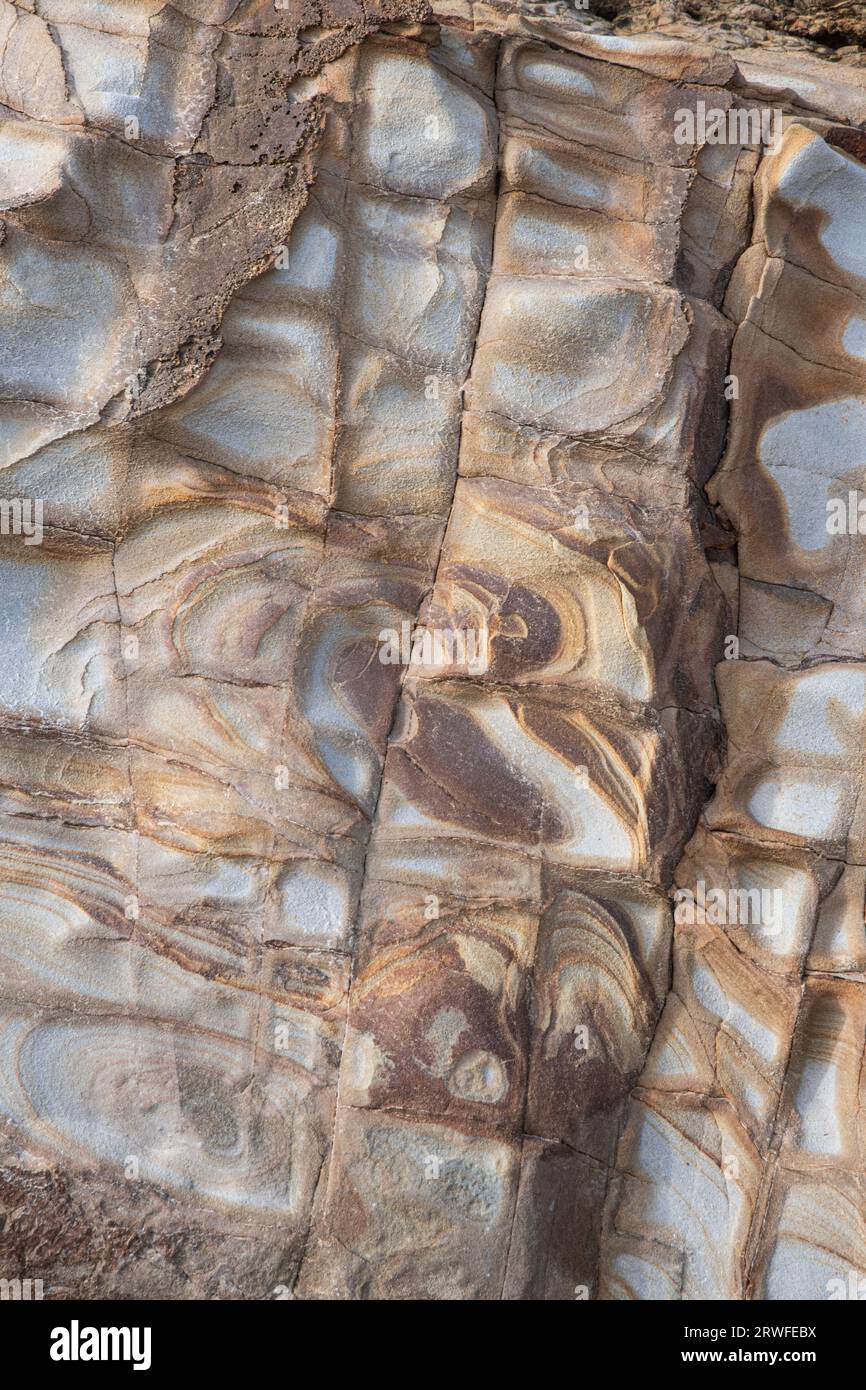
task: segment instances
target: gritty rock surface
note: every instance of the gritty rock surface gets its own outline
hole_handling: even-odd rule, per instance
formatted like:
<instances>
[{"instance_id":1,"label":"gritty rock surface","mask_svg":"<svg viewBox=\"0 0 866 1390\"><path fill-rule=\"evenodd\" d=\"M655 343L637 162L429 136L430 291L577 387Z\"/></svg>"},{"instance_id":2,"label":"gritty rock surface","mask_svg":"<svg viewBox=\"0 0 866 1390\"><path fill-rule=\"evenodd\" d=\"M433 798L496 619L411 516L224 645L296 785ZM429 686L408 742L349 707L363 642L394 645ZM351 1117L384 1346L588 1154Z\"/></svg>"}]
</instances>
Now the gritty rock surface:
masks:
<instances>
[{"instance_id":1,"label":"gritty rock surface","mask_svg":"<svg viewBox=\"0 0 866 1390\"><path fill-rule=\"evenodd\" d=\"M0 1278L42 1278L48 1298L553 1299L819 1299L833 1279L866 1276L866 1139L861 1104L866 996L866 621L862 437L866 420L866 85L855 13L808 4L695 5L415 3L262 6L222 0L106 7L84 0L33 0L0 16L2 195L0 570L7 651L0 679Z\"/></svg>"}]
</instances>

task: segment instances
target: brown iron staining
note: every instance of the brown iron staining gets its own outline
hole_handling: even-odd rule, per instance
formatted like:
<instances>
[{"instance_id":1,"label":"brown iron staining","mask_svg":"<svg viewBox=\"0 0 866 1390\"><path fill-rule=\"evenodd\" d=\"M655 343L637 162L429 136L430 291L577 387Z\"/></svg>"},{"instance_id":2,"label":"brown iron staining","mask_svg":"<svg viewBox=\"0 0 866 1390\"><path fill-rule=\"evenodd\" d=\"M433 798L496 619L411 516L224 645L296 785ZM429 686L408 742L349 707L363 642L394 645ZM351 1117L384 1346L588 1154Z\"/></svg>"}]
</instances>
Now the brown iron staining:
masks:
<instances>
[{"instance_id":1,"label":"brown iron staining","mask_svg":"<svg viewBox=\"0 0 866 1390\"><path fill-rule=\"evenodd\" d=\"M136 88L113 103L94 84L98 39L46 1L9 17L3 95L11 166L5 246L4 497L44 499L43 544L4 534L0 562L14 652L0 674L4 750L0 791L0 1034L8 1276L43 1278L50 1296L390 1298L822 1297L827 1280L863 1266L859 1079L863 1026L863 647L856 535L827 532L826 503L855 485L865 349L857 212L866 194L855 146L866 103L859 69L660 32L611 41L610 25L573 11L494 6L288 12L213 2L104 38ZM784 131L775 149L676 142L675 112L698 104L781 106ZM383 633L485 633L484 662L383 661ZM15 20L43 63L41 83L17 57Z\"/></svg>"}]
</instances>

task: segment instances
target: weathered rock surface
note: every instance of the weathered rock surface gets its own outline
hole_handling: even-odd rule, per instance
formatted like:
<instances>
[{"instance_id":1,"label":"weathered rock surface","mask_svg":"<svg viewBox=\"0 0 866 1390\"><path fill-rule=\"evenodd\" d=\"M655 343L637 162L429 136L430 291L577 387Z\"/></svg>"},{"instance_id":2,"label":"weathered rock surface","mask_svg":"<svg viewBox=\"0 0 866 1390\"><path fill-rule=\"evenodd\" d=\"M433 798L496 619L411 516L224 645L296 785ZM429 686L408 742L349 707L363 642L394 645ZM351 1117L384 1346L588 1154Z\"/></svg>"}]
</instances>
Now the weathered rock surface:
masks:
<instances>
[{"instance_id":1,"label":"weathered rock surface","mask_svg":"<svg viewBox=\"0 0 866 1390\"><path fill-rule=\"evenodd\" d=\"M7 655L0 672L0 1275L44 1279L48 1298L826 1299L835 1280L866 1276L866 1141L861 1108L866 992L866 617L860 501L866 360L866 75L860 65L773 41L659 14L646 32L560 5L465 3L263 7L218 0L105 8L80 0L5 6L0 84L3 199L1 571Z\"/></svg>"}]
</instances>

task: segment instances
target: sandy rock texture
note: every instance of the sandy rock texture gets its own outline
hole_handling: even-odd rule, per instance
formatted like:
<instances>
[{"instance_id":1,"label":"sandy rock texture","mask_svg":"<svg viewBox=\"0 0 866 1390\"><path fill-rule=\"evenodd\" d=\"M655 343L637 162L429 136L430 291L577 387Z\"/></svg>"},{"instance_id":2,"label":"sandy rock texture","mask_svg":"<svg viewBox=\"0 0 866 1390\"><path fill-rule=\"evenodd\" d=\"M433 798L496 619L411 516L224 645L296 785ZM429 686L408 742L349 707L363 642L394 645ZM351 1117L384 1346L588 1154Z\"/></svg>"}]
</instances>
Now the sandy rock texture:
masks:
<instances>
[{"instance_id":1,"label":"sandy rock texture","mask_svg":"<svg viewBox=\"0 0 866 1390\"><path fill-rule=\"evenodd\" d=\"M0 571L5 648L0 691L0 1277L42 1279L49 1299L820 1299L866 1275L866 1125L861 1104L866 1004L866 494L866 78L856 28L826 41L812 6L744 5L721 27L709 7L489 3L217 0L30 0L0 13L0 424Z\"/></svg>"}]
</instances>

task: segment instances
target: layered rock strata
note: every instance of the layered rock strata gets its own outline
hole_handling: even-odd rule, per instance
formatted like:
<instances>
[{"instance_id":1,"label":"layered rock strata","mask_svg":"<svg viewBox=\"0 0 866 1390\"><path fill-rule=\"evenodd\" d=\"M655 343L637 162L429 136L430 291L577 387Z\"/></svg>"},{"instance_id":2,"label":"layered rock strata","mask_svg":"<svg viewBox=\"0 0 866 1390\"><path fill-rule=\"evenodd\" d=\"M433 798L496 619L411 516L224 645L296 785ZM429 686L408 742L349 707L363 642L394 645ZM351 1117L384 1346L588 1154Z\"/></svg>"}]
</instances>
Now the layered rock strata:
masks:
<instances>
[{"instance_id":1,"label":"layered rock strata","mask_svg":"<svg viewBox=\"0 0 866 1390\"><path fill-rule=\"evenodd\" d=\"M826 1299L866 1288L861 1099L865 1001L863 748L866 695L858 491L863 479L864 351L857 337L866 285L860 230L866 211L866 171L849 132L792 120L756 177L753 240L732 273L725 309L738 324L730 367L739 384L724 460L708 491L739 532L739 640L715 674L729 746L723 774L676 876L685 900L674 936L672 987L626 1124L610 1206L605 1285L609 1297ZM720 893L705 909L697 906L699 883Z\"/></svg>"},{"instance_id":2,"label":"layered rock strata","mask_svg":"<svg viewBox=\"0 0 866 1390\"><path fill-rule=\"evenodd\" d=\"M210 3L122 10L109 35L95 6L44 1L9 16L1 92L10 158L7 190L4 533L0 539L10 656L0 675L3 893L0 962L3 1274L44 1279L50 1296L542 1299L824 1297L829 1280L863 1270L862 1150L857 1117L866 974L860 754L866 701L857 531L827 529L859 482L864 80L856 68L646 35L625 38L565 7L484 5L305 15ZM707 139L706 107L719 111L727 138Z\"/></svg>"}]
</instances>

